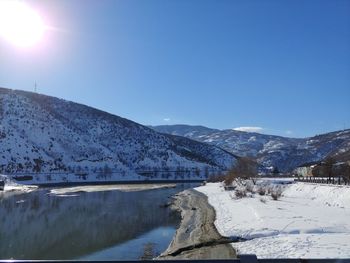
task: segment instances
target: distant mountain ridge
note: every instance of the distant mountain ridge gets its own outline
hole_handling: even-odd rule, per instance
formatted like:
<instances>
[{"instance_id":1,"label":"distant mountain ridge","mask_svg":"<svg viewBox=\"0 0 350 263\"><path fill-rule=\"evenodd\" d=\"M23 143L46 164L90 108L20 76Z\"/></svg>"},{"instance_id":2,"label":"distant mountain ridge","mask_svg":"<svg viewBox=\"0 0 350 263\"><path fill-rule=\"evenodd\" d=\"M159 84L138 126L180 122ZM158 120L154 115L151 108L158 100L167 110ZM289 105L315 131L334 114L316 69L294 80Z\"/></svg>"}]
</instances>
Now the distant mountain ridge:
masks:
<instances>
[{"instance_id":1,"label":"distant mountain ridge","mask_svg":"<svg viewBox=\"0 0 350 263\"><path fill-rule=\"evenodd\" d=\"M37 172L44 172L93 173L111 174L111 171L117 171L125 179L143 179L136 171L170 170L174 171L213 170L229 169L235 162L236 158L231 154L217 147L188 139L177 140L134 122L84 105L48 96L30 92L0 88L0 173L7 174ZM163 173L158 176L166 177ZM192 177L197 175L190 173Z\"/></svg>"},{"instance_id":2,"label":"distant mountain ridge","mask_svg":"<svg viewBox=\"0 0 350 263\"><path fill-rule=\"evenodd\" d=\"M329 156L333 156L345 159L346 154L350 149L350 129L323 134L308 138L291 138L232 130L233 129L224 130L212 129L202 126L178 125L162 125L160 126L149 126L158 132L182 136L195 140L211 144L222 148L238 156L248 156L256 158L259 162L261 171L270 171L276 167L280 171L286 172L291 171L296 167L304 163L320 161Z\"/></svg>"}]
</instances>

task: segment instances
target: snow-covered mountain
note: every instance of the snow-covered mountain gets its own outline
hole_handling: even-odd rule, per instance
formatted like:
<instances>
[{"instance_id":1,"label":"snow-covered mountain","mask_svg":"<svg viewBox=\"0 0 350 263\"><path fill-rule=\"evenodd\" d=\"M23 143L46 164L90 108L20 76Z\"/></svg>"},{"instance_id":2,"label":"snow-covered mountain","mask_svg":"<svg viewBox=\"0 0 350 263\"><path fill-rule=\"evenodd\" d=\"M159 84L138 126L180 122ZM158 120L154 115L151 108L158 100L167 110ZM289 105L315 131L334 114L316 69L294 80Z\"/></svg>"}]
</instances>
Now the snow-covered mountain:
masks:
<instances>
[{"instance_id":1,"label":"snow-covered mountain","mask_svg":"<svg viewBox=\"0 0 350 263\"><path fill-rule=\"evenodd\" d=\"M154 126L153 129L159 132L164 133L187 137L201 142L205 142L222 148L238 156L249 156L257 159L263 171L271 170L273 167L277 167L279 171L291 171L296 167L304 163L320 161L330 155L342 156L350 150L350 130L338 131L303 139L292 138L239 131L229 129L223 130L212 129L201 126L177 125L165 125L161 126Z\"/></svg>"},{"instance_id":2,"label":"snow-covered mountain","mask_svg":"<svg viewBox=\"0 0 350 263\"><path fill-rule=\"evenodd\" d=\"M172 136L160 134L149 128L128 120L87 106L52 97L29 92L0 88L0 173L8 174L21 173L65 172L73 174L118 174L125 179L144 179L134 171L162 170L167 171L196 171L195 175L199 176L198 170L205 171L226 169L232 166L236 160L233 155L215 146L209 145L188 139L179 139ZM173 178L174 174L158 174L164 178ZM158 175L148 175L152 178ZM122 178L111 178L117 180ZM41 179L36 175L37 180Z\"/></svg>"}]
</instances>

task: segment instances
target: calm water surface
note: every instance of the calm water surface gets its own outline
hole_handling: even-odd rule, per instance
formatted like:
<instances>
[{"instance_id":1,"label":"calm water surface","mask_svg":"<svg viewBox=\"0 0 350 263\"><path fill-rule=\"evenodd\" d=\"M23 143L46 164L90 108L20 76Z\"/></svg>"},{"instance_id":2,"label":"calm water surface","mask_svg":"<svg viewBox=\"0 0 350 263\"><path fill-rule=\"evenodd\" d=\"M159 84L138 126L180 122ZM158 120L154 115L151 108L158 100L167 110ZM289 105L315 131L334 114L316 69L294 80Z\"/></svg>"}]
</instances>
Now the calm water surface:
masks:
<instances>
[{"instance_id":1,"label":"calm water surface","mask_svg":"<svg viewBox=\"0 0 350 263\"><path fill-rule=\"evenodd\" d=\"M165 250L170 243L180 219L178 214L162 206L169 201L169 197L187 188L197 186L194 184L178 184L176 188L168 188L128 192L122 192L117 190L96 192L82 192L60 196L52 194L46 189L24 194L9 196L0 196L0 259L76 259L107 260L146 259L156 256Z\"/></svg>"}]
</instances>

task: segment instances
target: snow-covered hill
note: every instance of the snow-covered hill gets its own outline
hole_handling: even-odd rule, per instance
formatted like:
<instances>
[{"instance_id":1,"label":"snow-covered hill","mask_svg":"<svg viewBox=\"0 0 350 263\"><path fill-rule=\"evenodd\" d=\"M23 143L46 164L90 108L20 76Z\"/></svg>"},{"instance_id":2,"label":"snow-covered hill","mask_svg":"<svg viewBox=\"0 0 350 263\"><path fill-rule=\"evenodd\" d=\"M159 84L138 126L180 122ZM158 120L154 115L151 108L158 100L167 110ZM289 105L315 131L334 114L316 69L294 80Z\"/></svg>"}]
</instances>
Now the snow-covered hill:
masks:
<instances>
[{"instance_id":1,"label":"snow-covered hill","mask_svg":"<svg viewBox=\"0 0 350 263\"><path fill-rule=\"evenodd\" d=\"M70 174L84 174L84 180L89 180L85 175L95 174L91 180L105 178L108 174L109 180L130 179L143 179L135 171L161 170L166 171L178 171L177 175L173 173L148 174L150 179L173 178L188 170L187 177L202 176L198 171L209 171L213 169L227 169L235 163L235 156L217 147L186 139L180 141L172 137L158 133L151 129L126 119L83 105L56 98L29 92L0 88L0 173L6 174L55 172L59 173L66 172ZM34 175L37 180L43 179L38 175ZM64 181L73 179L64 177Z\"/></svg>"},{"instance_id":2,"label":"snow-covered hill","mask_svg":"<svg viewBox=\"0 0 350 263\"><path fill-rule=\"evenodd\" d=\"M350 150L350 130L339 131L302 139L291 138L232 130L222 130L212 129L201 126L177 125L153 126L152 128L159 132L187 137L201 142L205 142L222 148L238 156L248 156L257 158L262 170L267 171L273 167L277 167L279 171L290 171L301 164L323 160L325 158L330 155L337 155L341 156L346 152Z\"/></svg>"}]
</instances>

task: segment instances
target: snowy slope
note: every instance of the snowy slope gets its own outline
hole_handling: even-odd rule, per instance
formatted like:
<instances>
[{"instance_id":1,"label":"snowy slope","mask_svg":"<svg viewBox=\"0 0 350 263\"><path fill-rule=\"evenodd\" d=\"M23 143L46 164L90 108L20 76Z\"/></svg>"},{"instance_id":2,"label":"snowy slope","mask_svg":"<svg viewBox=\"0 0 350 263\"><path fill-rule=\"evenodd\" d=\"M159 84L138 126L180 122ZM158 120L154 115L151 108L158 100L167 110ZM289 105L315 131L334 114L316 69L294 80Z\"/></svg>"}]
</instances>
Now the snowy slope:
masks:
<instances>
[{"instance_id":1,"label":"snowy slope","mask_svg":"<svg viewBox=\"0 0 350 263\"><path fill-rule=\"evenodd\" d=\"M340 154L350 150L350 130L334 132L303 139L291 138L232 130L222 130L212 129L201 126L177 125L164 125L151 127L159 132L187 137L201 142L205 142L222 148L238 156L248 156L257 158L263 170L267 171L272 167L276 167L281 171L290 171L302 164L322 160L329 155Z\"/></svg>"},{"instance_id":2,"label":"snowy slope","mask_svg":"<svg viewBox=\"0 0 350 263\"><path fill-rule=\"evenodd\" d=\"M276 202L269 196L261 196L256 194L251 197L239 199L233 198L233 191L225 191L220 184L216 183L195 189L208 196L209 203L215 208L217 217L215 224L221 235L239 237L249 240L244 242L232 243L233 247L241 254L254 253L260 258L350 258L350 253L350 199L350 186L339 186L298 183L286 186L281 198Z\"/></svg>"},{"instance_id":3,"label":"snowy slope","mask_svg":"<svg viewBox=\"0 0 350 263\"><path fill-rule=\"evenodd\" d=\"M236 158L231 154L216 147L186 139L179 145L171 137L160 134L149 128L123 118L86 106L56 98L34 93L0 88L0 173L7 174L37 172L58 172L77 173L112 174L112 172L125 179L141 179L134 171L163 170L186 170L191 171L195 169L205 170L226 169L234 164Z\"/></svg>"}]
</instances>

